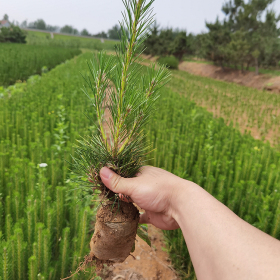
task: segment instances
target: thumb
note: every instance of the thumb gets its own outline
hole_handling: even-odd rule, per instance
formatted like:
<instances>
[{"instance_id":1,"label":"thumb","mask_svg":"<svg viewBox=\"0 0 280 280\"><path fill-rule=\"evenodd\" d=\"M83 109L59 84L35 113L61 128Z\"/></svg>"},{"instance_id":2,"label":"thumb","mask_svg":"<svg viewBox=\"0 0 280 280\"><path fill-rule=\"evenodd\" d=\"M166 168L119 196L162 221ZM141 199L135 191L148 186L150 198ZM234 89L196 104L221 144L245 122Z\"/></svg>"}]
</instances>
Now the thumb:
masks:
<instances>
[{"instance_id":1,"label":"thumb","mask_svg":"<svg viewBox=\"0 0 280 280\"><path fill-rule=\"evenodd\" d=\"M100 171L100 176L102 180L106 187L113 191L115 193L121 193L125 195L130 196L132 192L131 187L128 181L131 179L124 178L120 176L108 168L107 167L103 167Z\"/></svg>"}]
</instances>

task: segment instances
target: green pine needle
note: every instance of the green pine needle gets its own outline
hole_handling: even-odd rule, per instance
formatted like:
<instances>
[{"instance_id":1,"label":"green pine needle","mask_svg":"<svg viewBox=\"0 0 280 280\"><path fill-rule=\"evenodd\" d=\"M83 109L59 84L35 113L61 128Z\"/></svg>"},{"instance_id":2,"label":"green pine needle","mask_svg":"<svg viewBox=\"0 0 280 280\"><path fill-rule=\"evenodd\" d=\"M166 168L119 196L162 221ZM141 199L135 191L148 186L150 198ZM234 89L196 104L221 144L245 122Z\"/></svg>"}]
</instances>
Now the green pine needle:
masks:
<instances>
[{"instance_id":1,"label":"green pine needle","mask_svg":"<svg viewBox=\"0 0 280 280\"><path fill-rule=\"evenodd\" d=\"M115 195L103 185L99 175L100 169L105 166L126 178L134 177L142 167L145 156L149 151L149 145L145 143L143 129L152 113L161 88L170 80L170 72L163 66L152 65L147 70L135 62L144 49L143 44L148 35L148 30L153 21L153 10L152 5L155 0L123 0L126 11L123 15L123 20L120 24L122 32L120 45L116 50L116 56L108 56L102 50L88 65L91 74L84 77L85 82L84 91L94 108L97 119L97 134L87 136L80 140L77 146L74 161L74 170L78 177L79 182L82 188L95 188L100 190L104 196L112 197ZM109 108L110 118L104 119L105 108ZM110 137L106 131L105 125L109 131Z\"/></svg>"}]
</instances>

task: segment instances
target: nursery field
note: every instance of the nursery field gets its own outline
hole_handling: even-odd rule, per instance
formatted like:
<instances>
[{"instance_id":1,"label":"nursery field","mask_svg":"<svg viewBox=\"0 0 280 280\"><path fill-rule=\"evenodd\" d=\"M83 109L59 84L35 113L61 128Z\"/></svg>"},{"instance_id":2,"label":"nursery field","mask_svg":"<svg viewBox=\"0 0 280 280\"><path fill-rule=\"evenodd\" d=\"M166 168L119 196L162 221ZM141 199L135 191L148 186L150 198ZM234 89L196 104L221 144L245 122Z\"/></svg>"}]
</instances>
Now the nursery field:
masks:
<instances>
[{"instance_id":1,"label":"nursery field","mask_svg":"<svg viewBox=\"0 0 280 280\"><path fill-rule=\"evenodd\" d=\"M87 72L86 60L92 59L92 54L85 53L59 66L42 76L33 76L24 83L20 83L5 91L0 100L0 280L61 279L76 269L83 256L89 252L89 241L92 234L96 209L96 203L83 196L76 184L69 180L73 175L69 170L76 140L87 133L95 133L93 125L97 118L88 112L92 111L90 102L82 92L83 80L80 74ZM192 180L203 187L245 220L280 240L280 180L278 172L280 165L280 152L263 141L254 139L249 133L240 133L237 122L242 123L241 130L257 128L261 138L266 136L275 129L276 141L278 136L279 112L276 107L279 102L279 97L254 90L195 76L174 70L172 81L162 89L162 96L157 103L157 109L149 125L145 128L146 138L156 150L147 156L148 164L163 168L183 178ZM182 279L196 279L181 230L165 232L169 253L175 268L181 273ZM72 279L90 280L94 275L93 271L86 274L75 275ZM275 113L271 114L268 108L274 108ZM207 111L212 108L214 114Z\"/></svg>"},{"instance_id":2,"label":"nursery field","mask_svg":"<svg viewBox=\"0 0 280 280\"><path fill-rule=\"evenodd\" d=\"M280 179L279 175L280 161L280 153L262 141L258 140L247 134L241 134L239 130L234 128L232 124L227 126L222 118L213 118L213 114L198 106L190 99L195 93L196 88L198 92L205 88L204 98L211 100L211 83L203 85L198 77L190 76L183 84L190 84L187 90L188 95L180 94L171 87L177 78L173 79L171 85L163 90L156 114L146 129L147 137L155 150L149 157L149 164L163 168L183 178L196 182L232 210L239 216L251 224L273 236L280 239ZM182 279L196 279L181 230L165 232L171 258L176 269L181 271ZM254 110L247 109L248 113ZM204 94L201 92L201 99ZM253 120L254 115L250 116ZM198 80L195 86L196 79ZM243 108L246 108L244 103Z\"/></svg>"},{"instance_id":3,"label":"nursery field","mask_svg":"<svg viewBox=\"0 0 280 280\"><path fill-rule=\"evenodd\" d=\"M2 85L6 86L11 84L18 80L24 80L32 75L41 73L44 66L47 70L52 68L68 59L70 59L82 52L79 49L48 46L35 46L20 44L5 44L1 43L0 46L0 86Z\"/></svg>"},{"instance_id":4,"label":"nursery field","mask_svg":"<svg viewBox=\"0 0 280 280\"><path fill-rule=\"evenodd\" d=\"M39 279L60 279L69 275L70 270L75 271L84 255L88 253L90 236L89 229L95 211L90 200L81 198L75 185L68 180L71 175L68 170L73 152L73 144L78 136L92 130L93 115L91 120L84 115L90 105L87 99L81 91L83 81L80 74L86 67L86 60L90 59L92 55L87 53L57 67L41 77L36 75L23 83L15 85L12 92L7 92L0 100L0 265L0 280ZM76 275L71 279L90 279L90 272L86 276Z\"/></svg>"},{"instance_id":5,"label":"nursery field","mask_svg":"<svg viewBox=\"0 0 280 280\"><path fill-rule=\"evenodd\" d=\"M274 147L279 150L280 136L280 111L279 107L280 103L280 95L242 86L236 84L219 81L209 78L197 76L181 71L174 71L172 81L168 84L169 88L183 96L193 101L198 105L204 107L209 111L213 113L214 117L222 117L227 125L232 123L236 128L243 132L249 133L257 139L265 140L269 140Z\"/></svg>"},{"instance_id":6,"label":"nursery field","mask_svg":"<svg viewBox=\"0 0 280 280\"><path fill-rule=\"evenodd\" d=\"M103 49L108 50L114 50L116 44L118 44L118 41L110 40L104 40L103 44L100 39L94 38L89 37L89 38L59 34L53 33L53 37L52 39L50 33L43 32L37 31L33 31L27 30L27 44L34 45L51 46L55 46L75 48L83 48L95 50L99 50Z\"/></svg>"}]
</instances>

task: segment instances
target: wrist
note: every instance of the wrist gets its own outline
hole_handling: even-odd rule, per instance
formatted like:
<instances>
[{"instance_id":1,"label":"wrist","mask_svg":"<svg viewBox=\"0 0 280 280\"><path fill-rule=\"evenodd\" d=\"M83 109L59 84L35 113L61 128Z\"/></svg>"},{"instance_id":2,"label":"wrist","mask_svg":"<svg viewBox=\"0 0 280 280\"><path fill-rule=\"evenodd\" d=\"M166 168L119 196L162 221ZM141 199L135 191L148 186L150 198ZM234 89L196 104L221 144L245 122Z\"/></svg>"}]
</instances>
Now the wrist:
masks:
<instances>
[{"instance_id":1,"label":"wrist","mask_svg":"<svg viewBox=\"0 0 280 280\"><path fill-rule=\"evenodd\" d=\"M172 216L173 218L179 225L181 228L181 219L185 220L184 217L189 214L187 213L186 212L186 207L192 198L191 194L196 191L199 191L200 187L196 184L190 181L184 179L178 178L179 179L176 183L176 187L175 187L172 195L171 206Z\"/></svg>"}]
</instances>

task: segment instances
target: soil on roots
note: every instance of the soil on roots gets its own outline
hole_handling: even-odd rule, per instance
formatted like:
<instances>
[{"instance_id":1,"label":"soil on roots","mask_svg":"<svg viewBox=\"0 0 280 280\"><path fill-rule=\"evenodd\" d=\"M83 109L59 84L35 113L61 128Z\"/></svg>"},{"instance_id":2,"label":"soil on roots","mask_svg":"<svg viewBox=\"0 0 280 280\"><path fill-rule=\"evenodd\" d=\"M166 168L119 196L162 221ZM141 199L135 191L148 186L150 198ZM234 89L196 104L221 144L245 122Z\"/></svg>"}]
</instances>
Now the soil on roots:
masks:
<instances>
[{"instance_id":1,"label":"soil on roots","mask_svg":"<svg viewBox=\"0 0 280 280\"><path fill-rule=\"evenodd\" d=\"M68 279L80 272L86 272L86 269L90 267L95 267L97 275L101 274L104 267L110 267L114 264L124 262L130 254L135 244L136 237L139 220L139 210L131 203L127 203L119 200L115 202L107 201L101 204L96 216L95 231L91 239L90 244L91 251L89 255L85 256L84 261L79 266L74 274L64 279Z\"/></svg>"},{"instance_id":2,"label":"soil on roots","mask_svg":"<svg viewBox=\"0 0 280 280\"><path fill-rule=\"evenodd\" d=\"M95 231L90 243L91 249L91 253L100 260L109 261L115 263L121 263L129 256L135 242L139 219L139 211L132 203L128 203L121 201L115 202L107 202L101 206L97 213L97 218L95 226Z\"/></svg>"},{"instance_id":3,"label":"soil on roots","mask_svg":"<svg viewBox=\"0 0 280 280\"><path fill-rule=\"evenodd\" d=\"M179 280L180 278L172 267L171 261L168 254L167 250L165 249L164 238L163 232L150 224L148 227L149 236L152 243L152 247L146 244L147 243L137 236L136 247L135 252L122 263L116 264L110 267L105 266L100 275L101 279L108 280Z\"/></svg>"}]
</instances>

